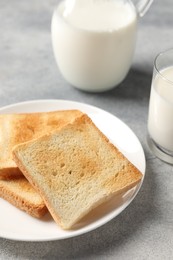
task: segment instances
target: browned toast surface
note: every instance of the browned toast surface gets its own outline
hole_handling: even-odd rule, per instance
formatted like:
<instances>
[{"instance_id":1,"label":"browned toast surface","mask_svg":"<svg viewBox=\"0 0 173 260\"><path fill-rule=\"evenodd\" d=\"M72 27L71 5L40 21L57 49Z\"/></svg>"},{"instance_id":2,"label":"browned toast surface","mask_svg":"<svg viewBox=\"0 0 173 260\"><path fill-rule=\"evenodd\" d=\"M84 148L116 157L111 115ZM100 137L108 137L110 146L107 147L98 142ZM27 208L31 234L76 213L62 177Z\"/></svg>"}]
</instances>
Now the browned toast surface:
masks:
<instances>
[{"instance_id":1,"label":"browned toast surface","mask_svg":"<svg viewBox=\"0 0 173 260\"><path fill-rule=\"evenodd\" d=\"M83 115L75 120L73 123L67 125L62 128L35 140L19 145L15 147L13 153L15 161L26 177L41 195L54 219L63 229L71 229L73 225L94 208L107 200L114 195L124 192L135 186L141 180L142 175L138 169L133 165L129 161L103 134L94 124L87 115Z\"/></svg>"},{"instance_id":2,"label":"browned toast surface","mask_svg":"<svg viewBox=\"0 0 173 260\"><path fill-rule=\"evenodd\" d=\"M43 200L39 194L35 190L24 176L21 177L9 180L0 180L0 197L6 200L13 205L21 210L22 210L35 217L40 218L45 215L48 211L46 206Z\"/></svg>"},{"instance_id":3,"label":"browned toast surface","mask_svg":"<svg viewBox=\"0 0 173 260\"><path fill-rule=\"evenodd\" d=\"M0 115L0 179L5 179L10 178L16 176L20 176L23 174L19 170L12 158L12 148L16 145L39 137L53 130L58 129L71 122L77 117L83 114L78 110L64 110L62 111L44 112L40 113L20 114L14 114Z\"/></svg>"}]
</instances>

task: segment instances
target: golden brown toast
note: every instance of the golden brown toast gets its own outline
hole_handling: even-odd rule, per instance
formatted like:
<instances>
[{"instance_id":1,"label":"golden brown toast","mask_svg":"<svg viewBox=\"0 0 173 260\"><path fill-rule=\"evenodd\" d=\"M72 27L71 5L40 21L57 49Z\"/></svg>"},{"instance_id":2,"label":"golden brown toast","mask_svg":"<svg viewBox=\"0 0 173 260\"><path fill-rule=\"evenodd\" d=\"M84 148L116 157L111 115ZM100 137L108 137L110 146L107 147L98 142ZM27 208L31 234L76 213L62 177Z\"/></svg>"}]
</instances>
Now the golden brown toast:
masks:
<instances>
[{"instance_id":1,"label":"golden brown toast","mask_svg":"<svg viewBox=\"0 0 173 260\"><path fill-rule=\"evenodd\" d=\"M21 177L9 180L0 180L0 197L6 200L13 205L21 210L22 210L34 217L40 218L45 215L48 211L46 206L43 200L39 194L35 190L24 176L21 176Z\"/></svg>"},{"instance_id":2,"label":"golden brown toast","mask_svg":"<svg viewBox=\"0 0 173 260\"><path fill-rule=\"evenodd\" d=\"M13 160L12 155L12 148L16 145L39 137L53 130L58 129L71 122L77 117L81 116L82 112L78 110L66 110L62 111L58 111L37 113L21 114L1 114L0 117L0 179L7 179L16 176L21 176L22 174L18 168Z\"/></svg>"},{"instance_id":3,"label":"golden brown toast","mask_svg":"<svg viewBox=\"0 0 173 260\"><path fill-rule=\"evenodd\" d=\"M16 146L13 151L14 160L20 169L29 181L41 195L45 201L46 205L54 219L63 229L71 229L74 225L77 222L90 211L97 206L111 198L113 196L126 191L133 187L140 182L142 175L138 169L112 144L94 124L87 115L80 116L72 123L67 125L62 128L35 140Z\"/></svg>"}]
</instances>

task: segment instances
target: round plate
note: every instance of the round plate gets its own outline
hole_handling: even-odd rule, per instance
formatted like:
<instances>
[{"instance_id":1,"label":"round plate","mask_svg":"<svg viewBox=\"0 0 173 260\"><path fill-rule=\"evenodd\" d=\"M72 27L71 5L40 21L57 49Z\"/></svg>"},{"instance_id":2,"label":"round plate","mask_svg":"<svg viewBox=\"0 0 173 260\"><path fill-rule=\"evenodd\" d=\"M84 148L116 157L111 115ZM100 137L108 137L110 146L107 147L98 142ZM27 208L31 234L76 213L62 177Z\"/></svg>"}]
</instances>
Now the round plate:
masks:
<instances>
[{"instance_id":1,"label":"round plate","mask_svg":"<svg viewBox=\"0 0 173 260\"><path fill-rule=\"evenodd\" d=\"M94 210L81 221L77 229L69 231L62 230L53 220L49 214L48 214L41 220L34 218L16 208L4 200L0 198L0 210L1 214L0 227L0 236L9 239L25 241L43 241L64 239L86 233L108 222L122 212L132 201L138 192L142 184L144 177L146 165L144 153L143 149L138 139L128 126L119 119L111 114L99 108L82 103L64 100L37 100L35 101L31 101L19 103L4 107L0 109L0 114L13 113L42 112L47 111L71 109L78 109L88 114L88 115L102 132L109 138L111 142L115 144L119 149L143 174L143 179L136 187L121 195L98 207Z\"/></svg>"}]
</instances>

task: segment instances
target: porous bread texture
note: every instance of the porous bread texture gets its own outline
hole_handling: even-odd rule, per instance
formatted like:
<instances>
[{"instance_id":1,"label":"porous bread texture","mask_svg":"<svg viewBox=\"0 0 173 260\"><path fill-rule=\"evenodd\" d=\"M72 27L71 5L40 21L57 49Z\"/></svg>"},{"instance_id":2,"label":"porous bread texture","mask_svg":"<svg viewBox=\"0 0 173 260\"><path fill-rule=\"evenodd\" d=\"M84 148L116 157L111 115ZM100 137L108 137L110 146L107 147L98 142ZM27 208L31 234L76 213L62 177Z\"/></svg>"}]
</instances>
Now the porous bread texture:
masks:
<instances>
[{"instance_id":1,"label":"porous bread texture","mask_svg":"<svg viewBox=\"0 0 173 260\"><path fill-rule=\"evenodd\" d=\"M82 117L78 118L72 123L57 131L33 141L15 147L13 151L14 159L16 163L26 177L41 194L47 206L55 221L64 229L71 229L73 225L94 208L114 195L120 193L129 189L136 185L141 179L142 175L136 167L129 162L105 136L104 136L87 115L83 115Z\"/></svg>"},{"instance_id":2,"label":"porous bread texture","mask_svg":"<svg viewBox=\"0 0 173 260\"><path fill-rule=\"evenodd\" d=\"M0 153L0 179L9 179L15 176L17 177L22 175L21 171L18 168L13 160L12 155L12 148L16 145L30 140L35 139L56 129L59 129L65 125L72 122L77 117L81 116L83 113L78 110L58 110L60 111L44 112L39 113L17 114L0 114L0 148L1 146Z\"/></svg>"},{"instance_id":3,"label":"porous bread texture","mask_svg":"<svg viewBox=\"0 0 173 260\"><path fill-rule=\"evenodd\" d=\"M44 216L48 211L48 210L43 200L36 190L35 190L24 176L22 176L22 177L9 180L0 180L0 197L4 199L13 205L21 210L22 210L34 217L40 218Z\"/></svg>"}]
</instances>

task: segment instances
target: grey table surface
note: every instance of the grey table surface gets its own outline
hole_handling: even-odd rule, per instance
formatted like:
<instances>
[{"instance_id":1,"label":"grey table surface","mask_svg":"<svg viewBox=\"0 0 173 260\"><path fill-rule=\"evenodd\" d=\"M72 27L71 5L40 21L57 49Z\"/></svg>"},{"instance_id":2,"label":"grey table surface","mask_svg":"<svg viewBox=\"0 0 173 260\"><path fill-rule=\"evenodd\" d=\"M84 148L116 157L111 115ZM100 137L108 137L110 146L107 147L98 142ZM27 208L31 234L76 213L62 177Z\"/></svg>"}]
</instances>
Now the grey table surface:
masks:
<instances>
[{"instance_id":1,"label":"grey table surface","mask_svg":"<svg viewBox=\"0 0 173 260\"><path fill-rule=\"evenodd\" d=\"M145 180L139 193L131 205L118 216L103 226L89 233L76 237L64 240L43 242L21 242L0 238L0 259L127 259L173 259L173 168L156 158L149 150L146 142L148 105L154 58L158 52L173 47L173 0L156 0L147 14L139 22L138 35L136 49L131 69L127 77L121 85L111 91L99 94L94 94L82 92L70 86L61 76L56 65L52 51L50 31L50 23L53 10L58 1L52 0L32 0L28 1L12 0L0 0L0 107L22 101L38 99L61 99L78 101L97 106L115 115L125 122L137 135L144 149L147 163Z\"/></svg>"}]
</instances>

